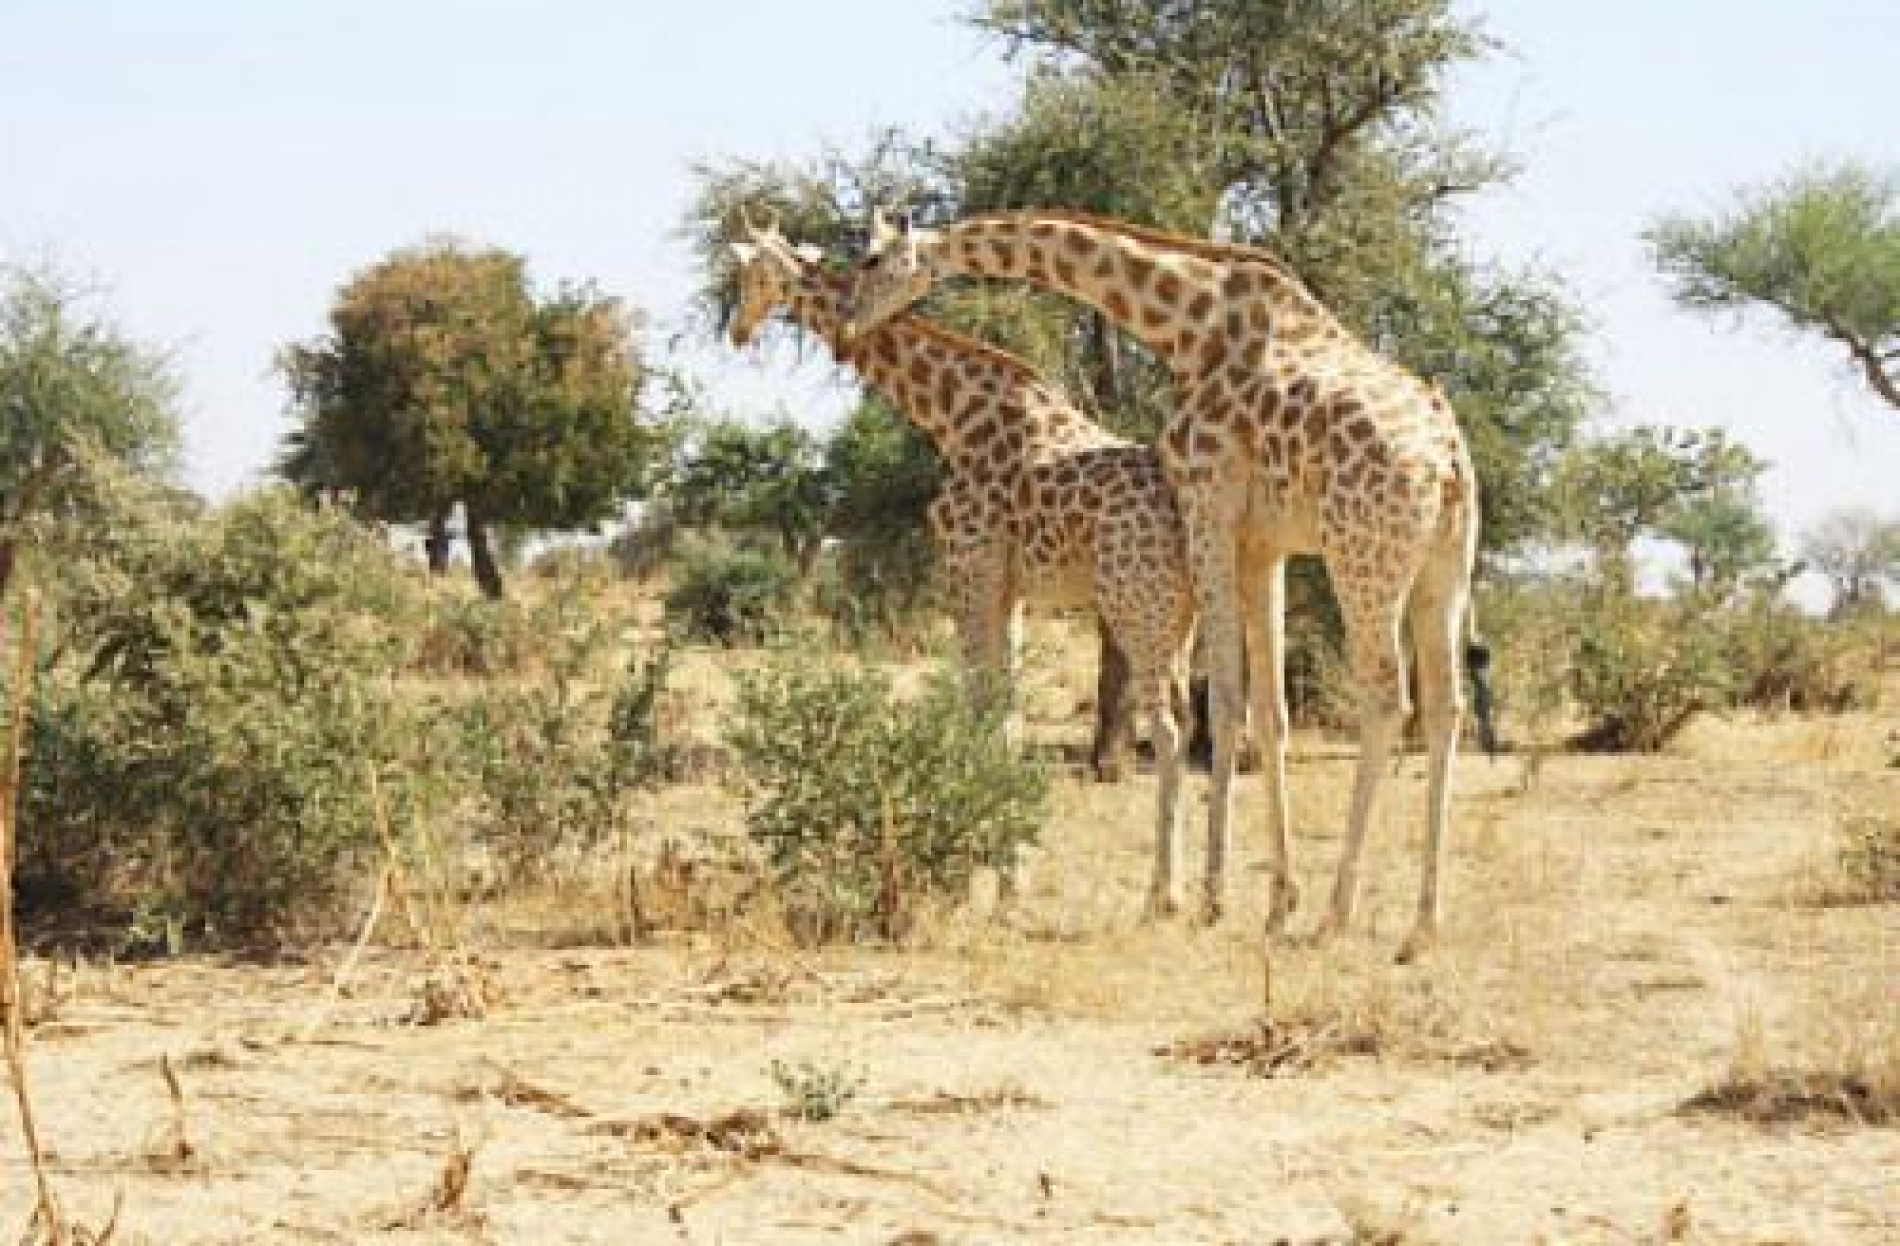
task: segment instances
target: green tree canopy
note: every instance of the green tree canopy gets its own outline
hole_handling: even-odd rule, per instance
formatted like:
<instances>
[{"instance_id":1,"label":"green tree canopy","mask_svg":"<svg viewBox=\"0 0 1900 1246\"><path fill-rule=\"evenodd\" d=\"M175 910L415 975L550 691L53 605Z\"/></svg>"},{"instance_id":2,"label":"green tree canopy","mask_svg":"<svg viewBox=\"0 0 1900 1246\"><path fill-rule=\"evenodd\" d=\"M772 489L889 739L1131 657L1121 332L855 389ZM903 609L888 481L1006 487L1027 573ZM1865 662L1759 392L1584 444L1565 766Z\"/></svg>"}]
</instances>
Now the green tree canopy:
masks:
<instances>
[{"instance_id":1,"label":"green tree canopy","mask_svg":"<svg viewBox=\"0 0 1900 1246\"><path fill-rule=\"evenodd\" d=\"M1877 395L1900 409L1900 172L1880 171L1853 163L1803 170L1764 188L1742 191L1733 209L1705 218L1678 215L1661 218L1645 234L1653 259L1680 305L1703 312L1739 312L1755 307L1773 308L1798 330L1815 333L1843 348Z\"/></svg>"},{"instance_id":2,"label":"green tree canopy","mask_svg":"<svg viewBox=\"0 0 1900 1246\"><path fill-rule=\"evenodd\" d=\"M279 464L286 477L306 487L348 491L363 512L379 519L430 524L433 556L447 554L443 539L452 510L461 506L476 574L486 594L500 597L503 587L491 544L491 527L566 531L615 516L625 501L640 494L663 438L637 411L642 369L634 344L632 318L620 303L583 286L565 287L544 298L530 288L523 259L504 251L434 243L396 254L356 275L338 294L326 336L288 347L282 360L298 422Z\"/></svg>"},{"instance_id":3,"label":"green tree canopy","mask_svg":"<svg viewBox=\"0 0 1900 1246\"><path fill-rule=\"evenodd\" d=\"M809 573L826 532L833 491L821 446L812 434L786 416L761 427L729 418L703 421L682 436L677 463L666 486L672 517L683 526L770 533L803 574Z\"/></svg>"},{"instance_id":4,"label":"green tree canopy","mask_svg":"<svg viewBox=\"0 0 1900 1246\"><path fill-rule=\"evenodd\" d=\"M0 266L0 590L10 575L18 524L33 516L70 508L78 499L67 486L75 455L89 452L144 474L166 476L175 468L181 430L175 407L177 388L169 363L162 355L131 340L103 314L89 309L87 296L76 284L50 270Z\"/></svg>"},{"instance_id":5,"label":"green tree canopy","mask_svg":"<svg viewBox=\"0 0 1900 1246\"><path fill-rule=\"evenodd\" d=\"M1755 486L1768 464L1717 428L1695 429L1639 425L1577 447L1557 468L1557 485L1564 532L1593 549L1606 587L1628 591L1633 581L1633 545L1642 537L1672 540L1685 547L1697 587L1719 587L1772 558L1772 535L1760 513Z\"/></svg>"}]
</instances>

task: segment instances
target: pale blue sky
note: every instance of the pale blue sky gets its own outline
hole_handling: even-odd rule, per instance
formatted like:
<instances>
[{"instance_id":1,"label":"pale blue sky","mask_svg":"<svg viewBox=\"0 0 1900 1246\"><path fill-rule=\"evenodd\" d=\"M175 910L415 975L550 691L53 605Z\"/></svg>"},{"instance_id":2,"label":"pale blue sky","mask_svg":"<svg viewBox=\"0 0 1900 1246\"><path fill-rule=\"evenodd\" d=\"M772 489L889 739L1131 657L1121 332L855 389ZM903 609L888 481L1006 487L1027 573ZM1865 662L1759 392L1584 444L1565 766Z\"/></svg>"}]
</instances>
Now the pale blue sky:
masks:
<instances>
[{"instance_id":1,"label":"pale blue sky","mask_svg":"<svg viewBox=\"0 0 1900 1246\"><path fill-rule=\"evenodd\" d=\"M541 279L592 279L647 312L655 347L686 329L691 260L675 232L690 194L695 159L808 157L828 142L852 147L882 125L941 135L1011 100L1015 77L996 47L955 21L968 0L400 0L0 0L0 260L49 258L105 284L113 311L139 336L174 349L186 387L189 482L214 494L260 477L286 424L271 357L284 342L318 333L337 285L393 248L443 230L524 252ZM1526 170L1517 184L1472 207L1472 244L1479 253L1540 262L1567 280L1593 319L1593 354L1620 419L1722 424L1777 464L1767 482L1770 511L1790 531L1846 501L1900 510L1900 418L1863 392L1833 353L1756 322L1731 330L1674 311L1644 264L1637 231L1660 210L1716 208L1730 189L1815 158L1856 157L1898 165L1900 5L1888 0L1467 0L1510 49L1454 84L1456 117L1518 151ZM835 412L843 399L816 371L688 339L683 357L730 407Z\"/></svg>"}]
</instances>

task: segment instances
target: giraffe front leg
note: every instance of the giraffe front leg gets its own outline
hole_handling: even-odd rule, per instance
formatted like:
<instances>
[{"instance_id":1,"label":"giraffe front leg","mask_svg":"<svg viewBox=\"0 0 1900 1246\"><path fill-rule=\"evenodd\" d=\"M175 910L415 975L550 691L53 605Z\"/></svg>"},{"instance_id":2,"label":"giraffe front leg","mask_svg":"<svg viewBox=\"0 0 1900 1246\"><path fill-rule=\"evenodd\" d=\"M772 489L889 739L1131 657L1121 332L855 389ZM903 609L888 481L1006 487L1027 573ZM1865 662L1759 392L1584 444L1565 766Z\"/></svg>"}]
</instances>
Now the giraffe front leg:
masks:
<instances>
[{"instance_id":1,"label":"giraffe front leg","mask_svg":"<svg viewBox=\"0 0 1900 1246\"><path fill-rule=\"evenodd\" d=\"M1288 717L1285 695L1285 559L1276 555L1268 560L1262 575L1244 585L1251 724L1261 759L1262 780L1268 815L1269 881L1265 933L1269 941L1281 937L1300 899L1294 869L1286 772Z\"/></svg>"},{"instance_id":2,"label":"giraffe front leg","mask_svg":"<svg viewBox=\"0 0 1900 1246\"><path fill-rule=\"evenodd\" d=\"M1149 711L1157 784L1154 866L1145 911L1150 920L1166 919L1180 912L1180 833L1179 801L1184 755L1184 732L1178 709L1186 700L1185 654L1171 655L1166 662L1144 673L1140 685L1150 700Z\"/></svg>"},{"instance_id":3,"label":"giraffe front leg","mask_svg":"<svg viewBox=\"0 0 1900 1246\"><path fill-rule=\"evenodd\" d=\"M1203 632L1202 645L1209 676L1209 712L1213 749L1210 780L1208 837L1199 917L1205 924L1217 924L1224 912L1224 879L1231 838L1232 799L1239 731L1244 716L1241 639L1236 588L1236 562L1231 541L1220 541L1205 549L1195 548L1194 571Z\"/></svg>"}]
</instances>

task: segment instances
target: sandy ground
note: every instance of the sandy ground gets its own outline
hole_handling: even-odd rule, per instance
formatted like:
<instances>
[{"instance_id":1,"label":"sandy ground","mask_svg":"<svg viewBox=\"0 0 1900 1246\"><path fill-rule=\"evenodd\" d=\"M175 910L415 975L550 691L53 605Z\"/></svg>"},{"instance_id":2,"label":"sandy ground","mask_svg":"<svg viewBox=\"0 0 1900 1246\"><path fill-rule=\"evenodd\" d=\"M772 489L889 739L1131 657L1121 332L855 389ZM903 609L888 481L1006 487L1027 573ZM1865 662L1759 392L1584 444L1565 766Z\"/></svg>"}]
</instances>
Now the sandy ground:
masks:
<instances>
[{"instance_id":1,"label":"sandy ground","mask_svg":"<svg viewBox=\"0 0 1900 1246\"><path fill-rule=\"evenodd\" d=\"M478 955L492 1003L485 1017L417 1023L424 957L372 946L333 1002L329 990L348 948L324 948L300 964L201 959L63 968L48 1006L44 960L27 965L43 1001L31 1048L33 1087L66 1214L97 1230L120 1199L118 1242L1118 1242L1795 1243L1900 1241L1900 1130L1812 1112L1765 1124L1682 1105L1748 1061L1831 1071L1900 1057L1900 906L1829 903L1840 825L1855 810L1900 808L1900 772L1885 766L1892 712L1829 724L1711 724L1662 759L1553 758L1525 794L1519 761L1469 761L1460 770L1447 943L1424 968L1389 964L1408 916L1421 766L1409 759L1383 810L1361 932L1328 950L1275 953L1269 1029L1261 1029L1263 966L1257 943L1260 841L1244 835L1236 917L1214 932L1137 921L1147 865L1149 776L1112 788L1065 780L1052 833L1020 907L1004 921L947 916L914 951L810 954L680 935L655 948L559 947L561 930ZM1349 750L1303 739L1293 781L1307 895L1321 896L1348 790ZM827 1121L791 1120L774 1062L794 1078L836 1076L843 1110ZM24 1224L31 1186L11 1116L0 1149L0 1227Z\"/></svg>"}]
</instances>

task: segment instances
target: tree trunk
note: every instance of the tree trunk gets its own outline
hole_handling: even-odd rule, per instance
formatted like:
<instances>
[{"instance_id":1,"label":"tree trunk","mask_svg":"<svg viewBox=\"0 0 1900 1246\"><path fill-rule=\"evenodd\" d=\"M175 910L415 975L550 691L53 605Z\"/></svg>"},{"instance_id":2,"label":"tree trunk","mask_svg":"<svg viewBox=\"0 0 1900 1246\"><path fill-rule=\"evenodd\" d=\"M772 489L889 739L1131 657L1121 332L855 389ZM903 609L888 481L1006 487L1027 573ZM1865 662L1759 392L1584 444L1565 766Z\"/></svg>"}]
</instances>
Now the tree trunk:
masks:
<instances>
[{"instance_id":1,"label":"tree trunk","mask_svg":"<svg viewBox=\"0 0 1900 1246\"><path fill-rule=\"evenodd\" d=\"M1110 423L1118 423L1123 414L1124 386L1119 344L1113 325L1102 312L1090 312L1090 324L1094 358L1091 382L1098 414L1110 418Z\"/></svg>"},{"instance_id":2,"label":"tree trunk","mask_svg":"<svg viewBox=\"0 0 1900 1246\"><path fill-rule=\"evenodd\" d=\"M424 545L429 570L432 575L443 575L449 567L452 544L447 515L438 515L430 519Z\"/></svg>"},{"instance_id":3,"label":"tree trunk","mask_svg":"<svg viewBox=\"0 0 1900 1246\"><path fill-rule=\"evenodd\" d=\"M504 596L504 587L499 567L492 548L486 522L472 508L465 507L466 525L472 568L479 587L484 596L491 601L500 601Z\"/></svg>"},{"instance_id":4,"label":"tree trunk","mask_svg":"<svg viewBox=\"0 0 1900 1246\"><path fill-rule=\"evenodd\" d=\"M1131 667L1127 657L1113 641L1106 626L1098 619L1099 654L1095 733L1091 749L1092 764L1099 782L1117 782L1121 778L1134 745Z\"/></svg>"}]
</instances>

